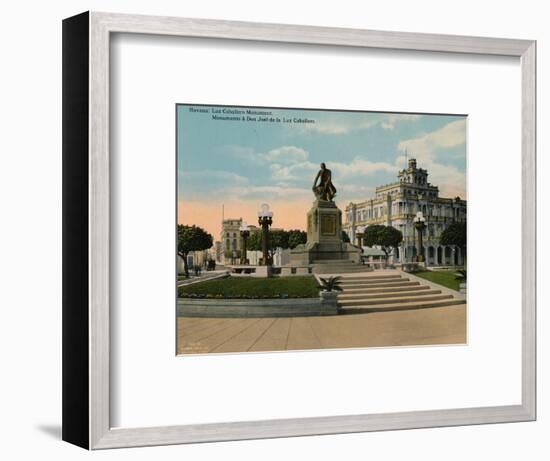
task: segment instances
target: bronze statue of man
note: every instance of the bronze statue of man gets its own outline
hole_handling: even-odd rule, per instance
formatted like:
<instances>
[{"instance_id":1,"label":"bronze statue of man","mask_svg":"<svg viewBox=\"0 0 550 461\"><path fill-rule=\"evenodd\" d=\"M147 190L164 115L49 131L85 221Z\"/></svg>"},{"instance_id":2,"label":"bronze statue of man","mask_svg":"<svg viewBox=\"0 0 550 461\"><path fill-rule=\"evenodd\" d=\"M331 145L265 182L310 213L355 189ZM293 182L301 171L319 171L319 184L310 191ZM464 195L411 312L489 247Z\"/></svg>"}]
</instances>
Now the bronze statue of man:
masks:
<instances>
[{"instance_id":1,"label":"bronze statue of man","mask_svg":"<svg viewBox=\"0 0 550 461\"><path fill-rule=\"evenodd\" d=\"M336 189L332 183L331 176L331 171L327 169L325 163L321 163L320 167L320 171L316 175L312 189L317 199L327 201L332 201L336 193Z\"/></svg>"}]
</instances>

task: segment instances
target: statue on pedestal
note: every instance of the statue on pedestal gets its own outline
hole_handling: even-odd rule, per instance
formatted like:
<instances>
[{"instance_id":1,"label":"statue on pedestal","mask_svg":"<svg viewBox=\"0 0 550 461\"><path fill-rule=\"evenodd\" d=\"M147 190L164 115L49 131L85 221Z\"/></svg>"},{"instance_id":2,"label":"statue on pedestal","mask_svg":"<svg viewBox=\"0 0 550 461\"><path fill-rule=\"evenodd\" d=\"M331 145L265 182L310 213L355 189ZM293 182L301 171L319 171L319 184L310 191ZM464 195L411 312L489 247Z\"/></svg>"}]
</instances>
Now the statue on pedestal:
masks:
<instances>
[{"instance_id":1,"label":"statue on pedestal","mask_svg":"<svg viewBox=\"0 0 550 461\"><path fill-rule=\"evenodd\" d=\"M325 163L321 163L319 172L316 175L312 189L315 195L318 200L332 201L336 193L336 187L332 184L331 175L331 171L327 169Z\"/></svg>"},{"instance_id":2,"label":"statue on pedestal","mask_svg":"<svg viewBox=\"0 0 550 461\"><path fill-rule=\"evenodd\" d=\"M296 268L307 266L308 270L317 273L335 273L359 271L366 270L360 265L361 259L361 250L353 245L342 240L342 213L333 200L336 194L336 189L332 182L331 170L327 169L325 163L321 163L320 169L315 178L312 189L317 200L313 203L311 208L307 213L307 242L297 246L290 251L290 262L288 266Z\"/></svg>"}]
</instances>

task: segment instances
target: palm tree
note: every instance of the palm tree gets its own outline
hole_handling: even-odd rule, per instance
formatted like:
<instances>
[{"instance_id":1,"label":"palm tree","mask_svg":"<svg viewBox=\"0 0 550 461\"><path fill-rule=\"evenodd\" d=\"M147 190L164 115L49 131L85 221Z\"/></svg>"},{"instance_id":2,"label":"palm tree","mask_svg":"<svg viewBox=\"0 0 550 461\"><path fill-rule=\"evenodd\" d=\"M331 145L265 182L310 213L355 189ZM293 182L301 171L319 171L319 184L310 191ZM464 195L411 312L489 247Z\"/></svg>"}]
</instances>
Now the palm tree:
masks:
<instances>
[{"instance_id":1,"label":"palm tree","mask_svg":"<svg viewBox=\"0 0 550 461\"><path fill-rule=\"evenodd\" d=\"M467 272L464 268L464 270L459 270L456 272L456 276L457 275L455 279L460 281L461 282L466 282L467 280Z\"/></svg>"},{"instance_id":2,"label":"palm tree","mask_svg":"<svg viewBox=\"0 0 550 461\"><path fill-rule=\"evenodd\" d=\"M318 288L324 291L328 292L339 291L343 291L343 289L340 285L342 277L338 276L335 277L323 278L320 277L320 285L318 285Z\"/></svg>"}]
</instances>

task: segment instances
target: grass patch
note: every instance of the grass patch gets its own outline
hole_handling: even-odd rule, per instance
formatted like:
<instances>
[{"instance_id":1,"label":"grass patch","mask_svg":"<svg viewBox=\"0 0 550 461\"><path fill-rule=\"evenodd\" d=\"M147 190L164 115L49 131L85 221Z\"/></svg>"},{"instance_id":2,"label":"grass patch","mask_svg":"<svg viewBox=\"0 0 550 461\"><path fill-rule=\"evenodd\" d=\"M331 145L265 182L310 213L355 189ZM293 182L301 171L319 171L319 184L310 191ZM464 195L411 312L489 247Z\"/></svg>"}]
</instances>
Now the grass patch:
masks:
<instances>
[{"instance_id":1,"label":"grass patch","mask_svg":"<svg viewBox=\"0 0 550 461\"><path fill-rule=\"evenodd\" d=\"M313 276L294 276L290 277L257 278L255 277L229 277L222 279L200 282L190 285L179 287L178 292L178 297L193 297L197 296L202 297L225 298L278 298L282 297L295 298L300 298L319 297L319 291L316 280Z\"/></svg>"},{"instance_id":2,"label":"grass patch","mask_svg":"<svg viewBox=\"0 0 550 461\"><path fill-rule=\"evenodd\" d=\"M448 271L423 271L415 272L414 275L425 279L441 285L459 292L459 287L460 281L456 280L457 274L453 269Z\"/></svg>"}]
</instances>

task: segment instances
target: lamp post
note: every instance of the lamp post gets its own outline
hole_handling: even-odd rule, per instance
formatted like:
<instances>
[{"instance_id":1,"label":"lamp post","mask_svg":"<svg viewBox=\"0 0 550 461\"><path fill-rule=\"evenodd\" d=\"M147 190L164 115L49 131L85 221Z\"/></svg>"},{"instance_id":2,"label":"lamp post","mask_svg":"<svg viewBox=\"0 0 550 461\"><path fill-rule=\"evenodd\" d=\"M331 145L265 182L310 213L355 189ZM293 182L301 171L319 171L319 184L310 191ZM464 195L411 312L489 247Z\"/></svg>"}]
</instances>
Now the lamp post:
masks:
<instances>
[{"instance_id":1,"label":"lamp post","mask_svg":"<svg viewBox=\"0 0 550 461\"><path fill-rule=\"evenodd\" d=\"M452 253L452 258L451 265L456 266L456 247L454 246L451 247Z\"/></svg>"},{"instance_id":2,"label":"lamp post","mask_svg":"<svg viewBox=\"0 0 550 461\"><path fill-rule=\"evenodd\" d=\"M360 249L362 249L363 245L363 240L365 228L363 227L358 227L356 233L357 243Z\"/></svg>"},{"instance_id":3,"label":"lamp post","mask_svg":"<svg viewBox=\"0 0 550 461\"><path fill-rule=\"evenodd\" d=\"M406 228L404 224L399 224L399 227L403 237L402 239L400 253L400 262L402 265L405 261L405 257L406 237Z\"/></svg>"},{"instance_id":4,"label":"lamp post","mask_svg":"<svg viewBox=\"0 0 550 461\"><path fill-rule=\"evenodd\" d=\"M242 247L241 252L240 264L244 265L248 264L247 253L247 241L250 234L250 232L248 226L246 222L243 222L240 227L240 234L242 238L243 243Z\"/></svg>"},{"instance_id":5,"label":"lamp post","mask_svg":"<svg viewBox=\"0 0 550 461\"><path fill-rule=\"evenodd\" d=\"M260 211L258 211L258 222L262 229L262 245L263 261L263 265L270 265L270 261L268 249L269 235L269 227L272 223L273 212L269 210L269 205L264 203L261 207Z\"/></svg>"},{"instance_id":6,"label":"lamp post","mask_svg":"<svg viewBox=\"0 0 550 461\"><path fill-rule=\"evenodd\" d=\"M418 234L417 245L417 262L423 262L425 261L423 253L423 232L426 227L425 220L421 211L418 211L413 221Z\"/></svg>"}]
</instances>

